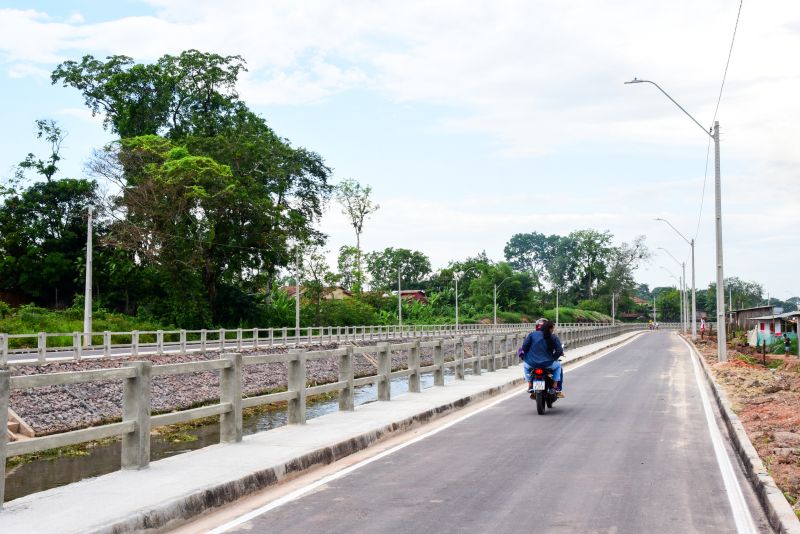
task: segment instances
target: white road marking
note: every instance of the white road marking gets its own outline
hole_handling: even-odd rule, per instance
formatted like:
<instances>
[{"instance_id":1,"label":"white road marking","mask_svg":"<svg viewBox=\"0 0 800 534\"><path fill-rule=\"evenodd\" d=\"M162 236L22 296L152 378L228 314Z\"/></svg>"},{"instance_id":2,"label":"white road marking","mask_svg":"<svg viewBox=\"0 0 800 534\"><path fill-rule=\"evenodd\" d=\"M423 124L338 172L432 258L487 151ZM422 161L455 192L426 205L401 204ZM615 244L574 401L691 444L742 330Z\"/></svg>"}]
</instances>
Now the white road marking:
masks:
<instances>
[{"instance_id":1,"label":"white road marking","mask_svg":"<svg viewBox=\"0 0 800 534\"><path fill-rule=\"evenodd\" d=\"M354 471L434 435L501 403L521 393L517 391L513 391L503 395L491 403L417 437L379 453L374 456L311 483L285 495L263 506L249 512L233 520L208 531L208 534L221 534L233 528L249 521L261 515L297 499L314 490L329 483L346 476ZM640 336L636 335L617 346L563 369L564 373L581 367L613 352L627 345Z\"/></svg>"},{"instance_id":2,"label":"white road marking","mask_svg":"<svg viewBox=\"0 0 800 534\"><path fill-rule=\"evenodd\" d=\"M691 347L685 339L680 338L687 346L692 363L696 380L700 393L708 427L715 454L720 470L733 515L735 526L739 534L758 532L732 465L729 457L726 452L722 436L716 421L709 398L701 378L701 370Z\"/></svg>"}]
</instances>

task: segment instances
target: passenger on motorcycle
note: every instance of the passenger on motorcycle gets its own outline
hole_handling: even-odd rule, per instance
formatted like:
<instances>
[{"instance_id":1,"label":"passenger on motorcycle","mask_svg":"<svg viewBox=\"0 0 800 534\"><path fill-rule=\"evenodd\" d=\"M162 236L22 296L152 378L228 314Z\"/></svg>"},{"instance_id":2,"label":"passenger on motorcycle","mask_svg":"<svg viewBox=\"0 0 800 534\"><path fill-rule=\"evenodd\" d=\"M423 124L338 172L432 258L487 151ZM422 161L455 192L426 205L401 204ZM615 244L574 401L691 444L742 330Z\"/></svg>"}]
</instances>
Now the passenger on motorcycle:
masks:
<instances>
[{"instance_id":1,"label":"passenger on motorcycle","mask_svg":"<svg viewBox=\"0 0 800 534\"><path fill-rule=\"evenodd\" d=\"M532 371L536 368L548 369L553 371L553 388L562 396L561 392L563 387L563 372L558 358L564 355L562 342L554 332L555 326L553 322L546 319L539 319L534 330L527 336L518 352L519 357L523 360L523 369L525 378L528 383L528 393L533 392Z\"/></svg>"}]
</instances>

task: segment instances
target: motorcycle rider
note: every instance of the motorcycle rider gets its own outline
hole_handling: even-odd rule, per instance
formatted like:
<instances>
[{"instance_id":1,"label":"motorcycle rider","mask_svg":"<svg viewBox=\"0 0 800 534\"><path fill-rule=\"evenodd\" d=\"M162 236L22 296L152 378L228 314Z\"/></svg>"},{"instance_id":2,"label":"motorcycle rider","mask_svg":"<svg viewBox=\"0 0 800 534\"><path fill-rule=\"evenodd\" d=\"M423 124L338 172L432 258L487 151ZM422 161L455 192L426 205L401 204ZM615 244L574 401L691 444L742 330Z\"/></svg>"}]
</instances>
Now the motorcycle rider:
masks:
<instances>
[{"instance_id":1,"label":"motorcycle rider","mask_svg":"<svg viewBox=\"0 0 800 534\"><path fill-rule=\"evenodd\" d=\"M563 372L558 358L564 355L562 344L558 336L554 334L555 325L552 321L542 318L537 321L535 328L525 339L521 347L518 351L518 355L523 361L523 372L528 385L528 392L533 394L532 373L533 369L540 368L553 371L553 386L559 397L563 397Z\"/></svg>"}]
</instances>

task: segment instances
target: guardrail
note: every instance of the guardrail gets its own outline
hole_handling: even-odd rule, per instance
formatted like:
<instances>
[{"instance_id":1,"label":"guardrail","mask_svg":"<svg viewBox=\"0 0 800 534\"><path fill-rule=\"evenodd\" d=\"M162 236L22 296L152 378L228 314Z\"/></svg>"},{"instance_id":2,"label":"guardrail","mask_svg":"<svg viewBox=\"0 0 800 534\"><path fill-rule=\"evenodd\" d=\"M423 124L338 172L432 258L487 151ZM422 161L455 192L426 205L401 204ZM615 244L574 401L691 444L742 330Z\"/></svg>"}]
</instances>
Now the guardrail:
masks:
<instances>
[{"instance_id":1,"label":"guardrail","mask_svg":"<svg viewBox=\"0 0 800 534\"><path fill-rule=\"evenodd\" d=\"M175 364L155 365L148 361L132 362L122 368L13 376L8 369L0 370L0 429L5 429L11 390L115 380L123 381L122 421L9 443L6 433L0 433L0 465L5 465L6 458L111 437L122 436L121 469L144 469L150 462L150 432L154 427L180 423L216 415L220 416L220 443L234 443L242 440L243 430L242 409L284 401L288 402L288 424L303 424L306 420L306 400L308 396L338 392L340 410L353 411L355 387L376 384L378 401L389 401L391 397L391 379L407 376L409 393L421 392L421 374L433 372L434 386L444 386L445 369L453 368L456 380L465 380L467 365L476 376L484 370L490 372L518 364L516 350L524 338L524 332L459 337L428 341L416 339L399 343L382 342L371 346L350 346L334 349L310 351L296 348L281 354L244 355L240 353L222 354L219 359ZM219 402L201 407L155 415L151 413L152 378L159 376L187 374L201 371L219 371ZM242 398L242 371L245 366L284 362L287 366L287 391ZM558 329L561 339L572 348L647 327L640 324L617 325L568 326ZM338 381L309 387L306 382L306 362L329 357L338 359ZM366 353L376 353L377 374L355 378L353 356ZM392 370L392 352L405 352L407 365L403 368ZM424 367L420 364L421 348L432 348L433 363ZM453 345L453 360L445 361L444 347ZM0 479L0 508L3 502L5 474ZM471 356L465 357L465 346L469 346Z\"/></svg>"},{"instance_id":2,"label":"guardrail","mask_svg":"<svg viewBox=\"0 0 800 534\"><path fill-rule=\"evenodd\" d=\"M533 328L530 323L493 325L473 324L451 325L385 325L334 327L270 328L195 330L112 332L108 331L85 334L79 332L65 333L9 334L0 332L0 365L13 364L20 362L42 364L50 359L69 360L80 360L85 357L133 356L153 354L218 351L250 349L279 345L297 346L328 342L371 341L439 337L452 335L518 332ZM560 323L559 330L578 327L585 328L600 328L608 324Z\"/></svg>"}]
</instances>

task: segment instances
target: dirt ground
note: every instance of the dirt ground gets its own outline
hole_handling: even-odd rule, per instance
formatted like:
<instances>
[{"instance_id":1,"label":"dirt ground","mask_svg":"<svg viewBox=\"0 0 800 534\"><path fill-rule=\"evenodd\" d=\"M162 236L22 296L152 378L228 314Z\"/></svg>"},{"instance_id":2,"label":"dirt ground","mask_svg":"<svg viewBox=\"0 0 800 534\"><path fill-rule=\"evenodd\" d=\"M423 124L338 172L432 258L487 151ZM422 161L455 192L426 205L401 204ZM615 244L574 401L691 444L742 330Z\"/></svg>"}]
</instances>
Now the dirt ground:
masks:
<instances>
[{"instance_id":1,"label":"dirt ground","mask_svg":"<svg viewBox=\"0 0 800 534\"><path fill-rule=\"evenodd\" d=\"M796 514L800 517L800 358L793 356L781 356L766 354L766 367L761 356L748 347L734 347L729 344L728 363L717 362L715 340L697 340L696 345L713 370L717 383L723 387L732 405L769 472L794 508Z\"/></svg>"}]
</instances>

